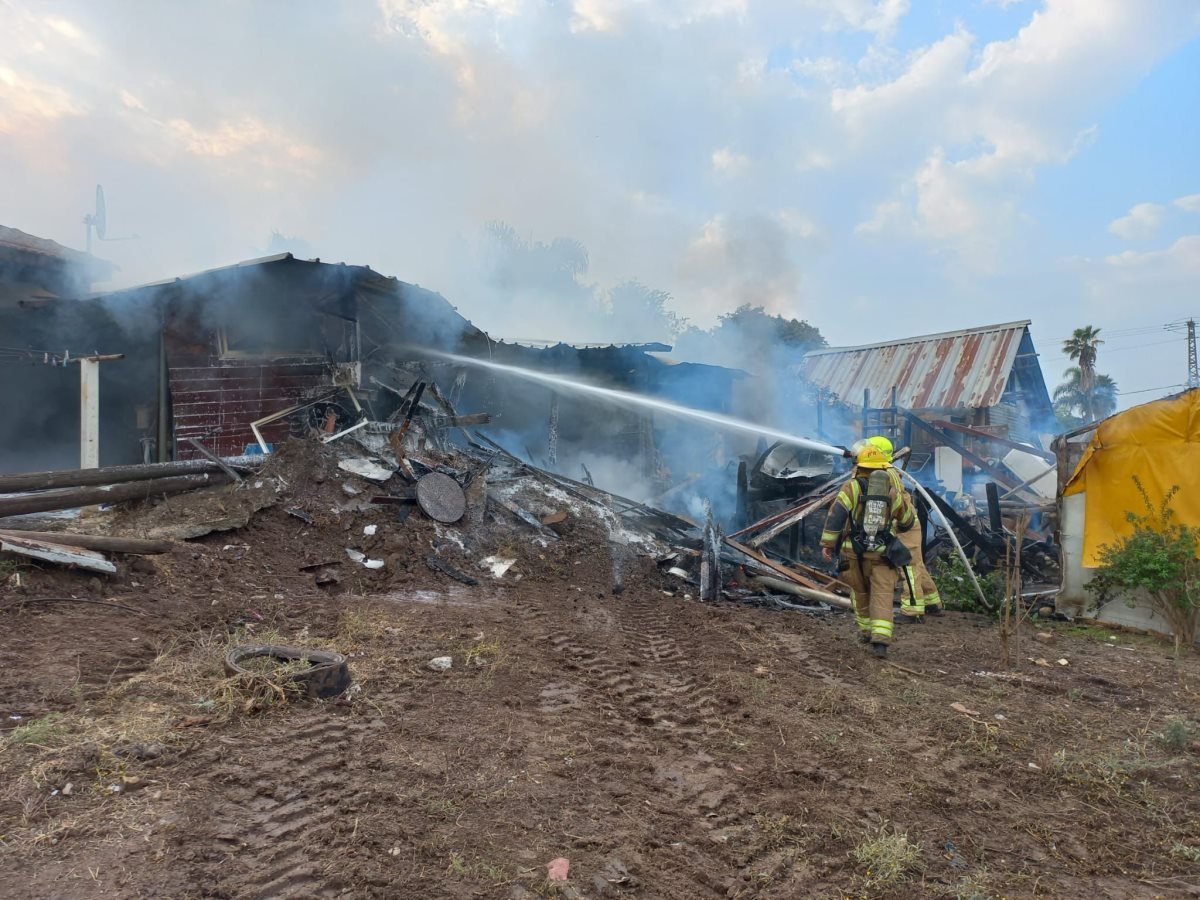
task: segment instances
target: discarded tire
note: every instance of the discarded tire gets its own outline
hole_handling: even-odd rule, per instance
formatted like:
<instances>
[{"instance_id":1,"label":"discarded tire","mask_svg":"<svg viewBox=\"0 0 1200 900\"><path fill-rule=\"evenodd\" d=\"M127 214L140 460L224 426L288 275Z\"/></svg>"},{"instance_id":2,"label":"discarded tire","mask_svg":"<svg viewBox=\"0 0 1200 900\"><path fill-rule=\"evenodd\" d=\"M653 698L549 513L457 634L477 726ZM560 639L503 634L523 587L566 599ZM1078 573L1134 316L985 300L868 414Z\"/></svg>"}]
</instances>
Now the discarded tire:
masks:
<instances>
[{"instance_id":1,"label":"discarded tire","mask_svg":"<svg viewBox=\"0 0 1200 900\"><path fill-rule=\"evenodd\" d=\"M253 674L242 665L252 658L271 658L285 663L299 661L308 663L310 667L291 676L289 680L303 688L308 697L316 699L328 699L339 695L351 685L351 678L345 656L334 652L277 645L249 645L236 647L229 651L224 659L224 671L230 676Z\"/></svg>"}]
</instances>

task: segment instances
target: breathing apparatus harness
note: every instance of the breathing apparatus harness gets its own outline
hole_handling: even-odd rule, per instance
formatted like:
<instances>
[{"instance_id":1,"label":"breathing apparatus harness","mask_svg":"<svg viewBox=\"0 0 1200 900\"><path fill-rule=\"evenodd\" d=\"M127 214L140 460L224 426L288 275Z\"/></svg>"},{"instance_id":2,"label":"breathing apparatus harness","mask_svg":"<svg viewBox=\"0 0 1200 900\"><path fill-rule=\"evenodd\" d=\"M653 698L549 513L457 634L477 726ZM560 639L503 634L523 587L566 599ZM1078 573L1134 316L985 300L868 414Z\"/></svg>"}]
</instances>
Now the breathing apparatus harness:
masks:
<instances>
[{"instance_id":1,"label":"breathing apparatus harness","mask_svg":"<svg viewBox=\"0 0 1200 900\"><path fill-rule=\"evenodd\" d=\"M865 553L878 552L894 568L903 568L911 564L912 556L890 527L891 489L891 479L885 469L874 469L866 479L859 475L860 496L856 509L852 512L849 538L860 564Z\"/></svg>"}]
</instances>

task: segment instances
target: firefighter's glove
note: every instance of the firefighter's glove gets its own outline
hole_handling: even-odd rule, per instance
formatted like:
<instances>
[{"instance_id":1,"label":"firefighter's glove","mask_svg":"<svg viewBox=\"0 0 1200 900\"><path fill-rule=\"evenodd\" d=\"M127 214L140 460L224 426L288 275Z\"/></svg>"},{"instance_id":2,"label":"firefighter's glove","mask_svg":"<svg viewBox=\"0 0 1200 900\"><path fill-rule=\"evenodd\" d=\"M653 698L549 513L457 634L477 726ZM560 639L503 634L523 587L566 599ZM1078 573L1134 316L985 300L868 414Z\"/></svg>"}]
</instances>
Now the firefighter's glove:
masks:
<instances>
[{"instance_id":1,"label":"firefighter's glove","mask_svg":"<svg viewBox=\"0 0 1200 900\"><path fill-rule=\"evenodd\" d=\"M833 560L833 553L831 548L827 547L822 547L822 557L825 561L830 562Z\"/></svg>"}]
</instances>

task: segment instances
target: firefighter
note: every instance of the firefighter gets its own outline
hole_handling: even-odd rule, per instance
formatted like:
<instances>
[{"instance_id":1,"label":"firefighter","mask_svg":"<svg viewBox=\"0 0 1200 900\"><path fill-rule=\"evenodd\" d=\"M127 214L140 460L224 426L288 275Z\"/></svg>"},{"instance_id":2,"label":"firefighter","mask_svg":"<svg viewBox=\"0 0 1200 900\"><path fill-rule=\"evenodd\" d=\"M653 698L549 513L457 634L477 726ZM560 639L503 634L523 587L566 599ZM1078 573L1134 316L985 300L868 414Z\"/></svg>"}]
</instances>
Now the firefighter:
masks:
<instances>
[{"instance_id":1,"label":"firefighter","mask_svg":"<svg viewBox=\"0 0 1200 900\"><path fill-rule=\"evenodd\" d=\"M921 622L925 614L942 615L942 604L938 588L923 561L923 532L918 519L918 527L899 533L900 540L912 555L912 562L900 579L901 589L901 614L906 621ZM915 508L912 495L907 489L900 474L892 467L894 447L890 440L883 436L868 437L866 443L873 445L886 455L895 487L903 493L907 502Z\"/></svg>"},{"instance_id":2,"label":"firefighter","mask_svg":"<svg viewBox=\"0 0 1200 900\"><path fill-rule=\"evenodd\" d=\"M893 631L893 597L898 575L911 560L911 556L899 539L898 534L911 530L916 522L915 510L894 483L887 455L869 442L857 451L855 470L841 488L827 517L821 539L824 559L832 560L835 550L842 557L839 567L851 589L860 643L869 644L876 657L886 658Z\"/></svg>"}]
</instances>

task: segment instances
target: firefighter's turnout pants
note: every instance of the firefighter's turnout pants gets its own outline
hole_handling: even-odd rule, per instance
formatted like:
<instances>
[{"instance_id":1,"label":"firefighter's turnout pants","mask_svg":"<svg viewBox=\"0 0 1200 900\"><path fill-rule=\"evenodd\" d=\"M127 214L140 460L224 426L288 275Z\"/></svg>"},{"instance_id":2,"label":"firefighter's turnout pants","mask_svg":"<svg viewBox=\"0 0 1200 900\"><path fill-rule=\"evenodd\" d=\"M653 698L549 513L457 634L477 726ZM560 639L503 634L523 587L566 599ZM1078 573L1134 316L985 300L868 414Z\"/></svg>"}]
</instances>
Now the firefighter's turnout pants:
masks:
<instances>
[{"instance_id":1,"label":"firefighter's turnout pants","mask_svg":"<svg viewBox=\"0 0 1200 900\"><path fill-rule=\"evenodd\" d=\"M842 558L850 566L841 574L851 589L851 597L854 604L857 624L861 634L874 643L890 644L893 632L893 597L899 571L885 561L879 552L865 552L860 559L850 548L843 549Z\"/></svg>"},{"instance_id":2,"label":"firefighter's turnout pants","mask_svg":"<svg viewBox=\"0 0 1200 900\"><path fill-rule=\"evenodd\" d=\"M900 532L898 536L902 544L912 553L912 563L899 573L902 591L901 602L901 614L914 617L924 615L927 607L938 607L942 603L936 584L924 564L922 554L922 528L918 525L905 532ZM911 588L915 588L915 597Z\"/></svg>"}]
</instances>

